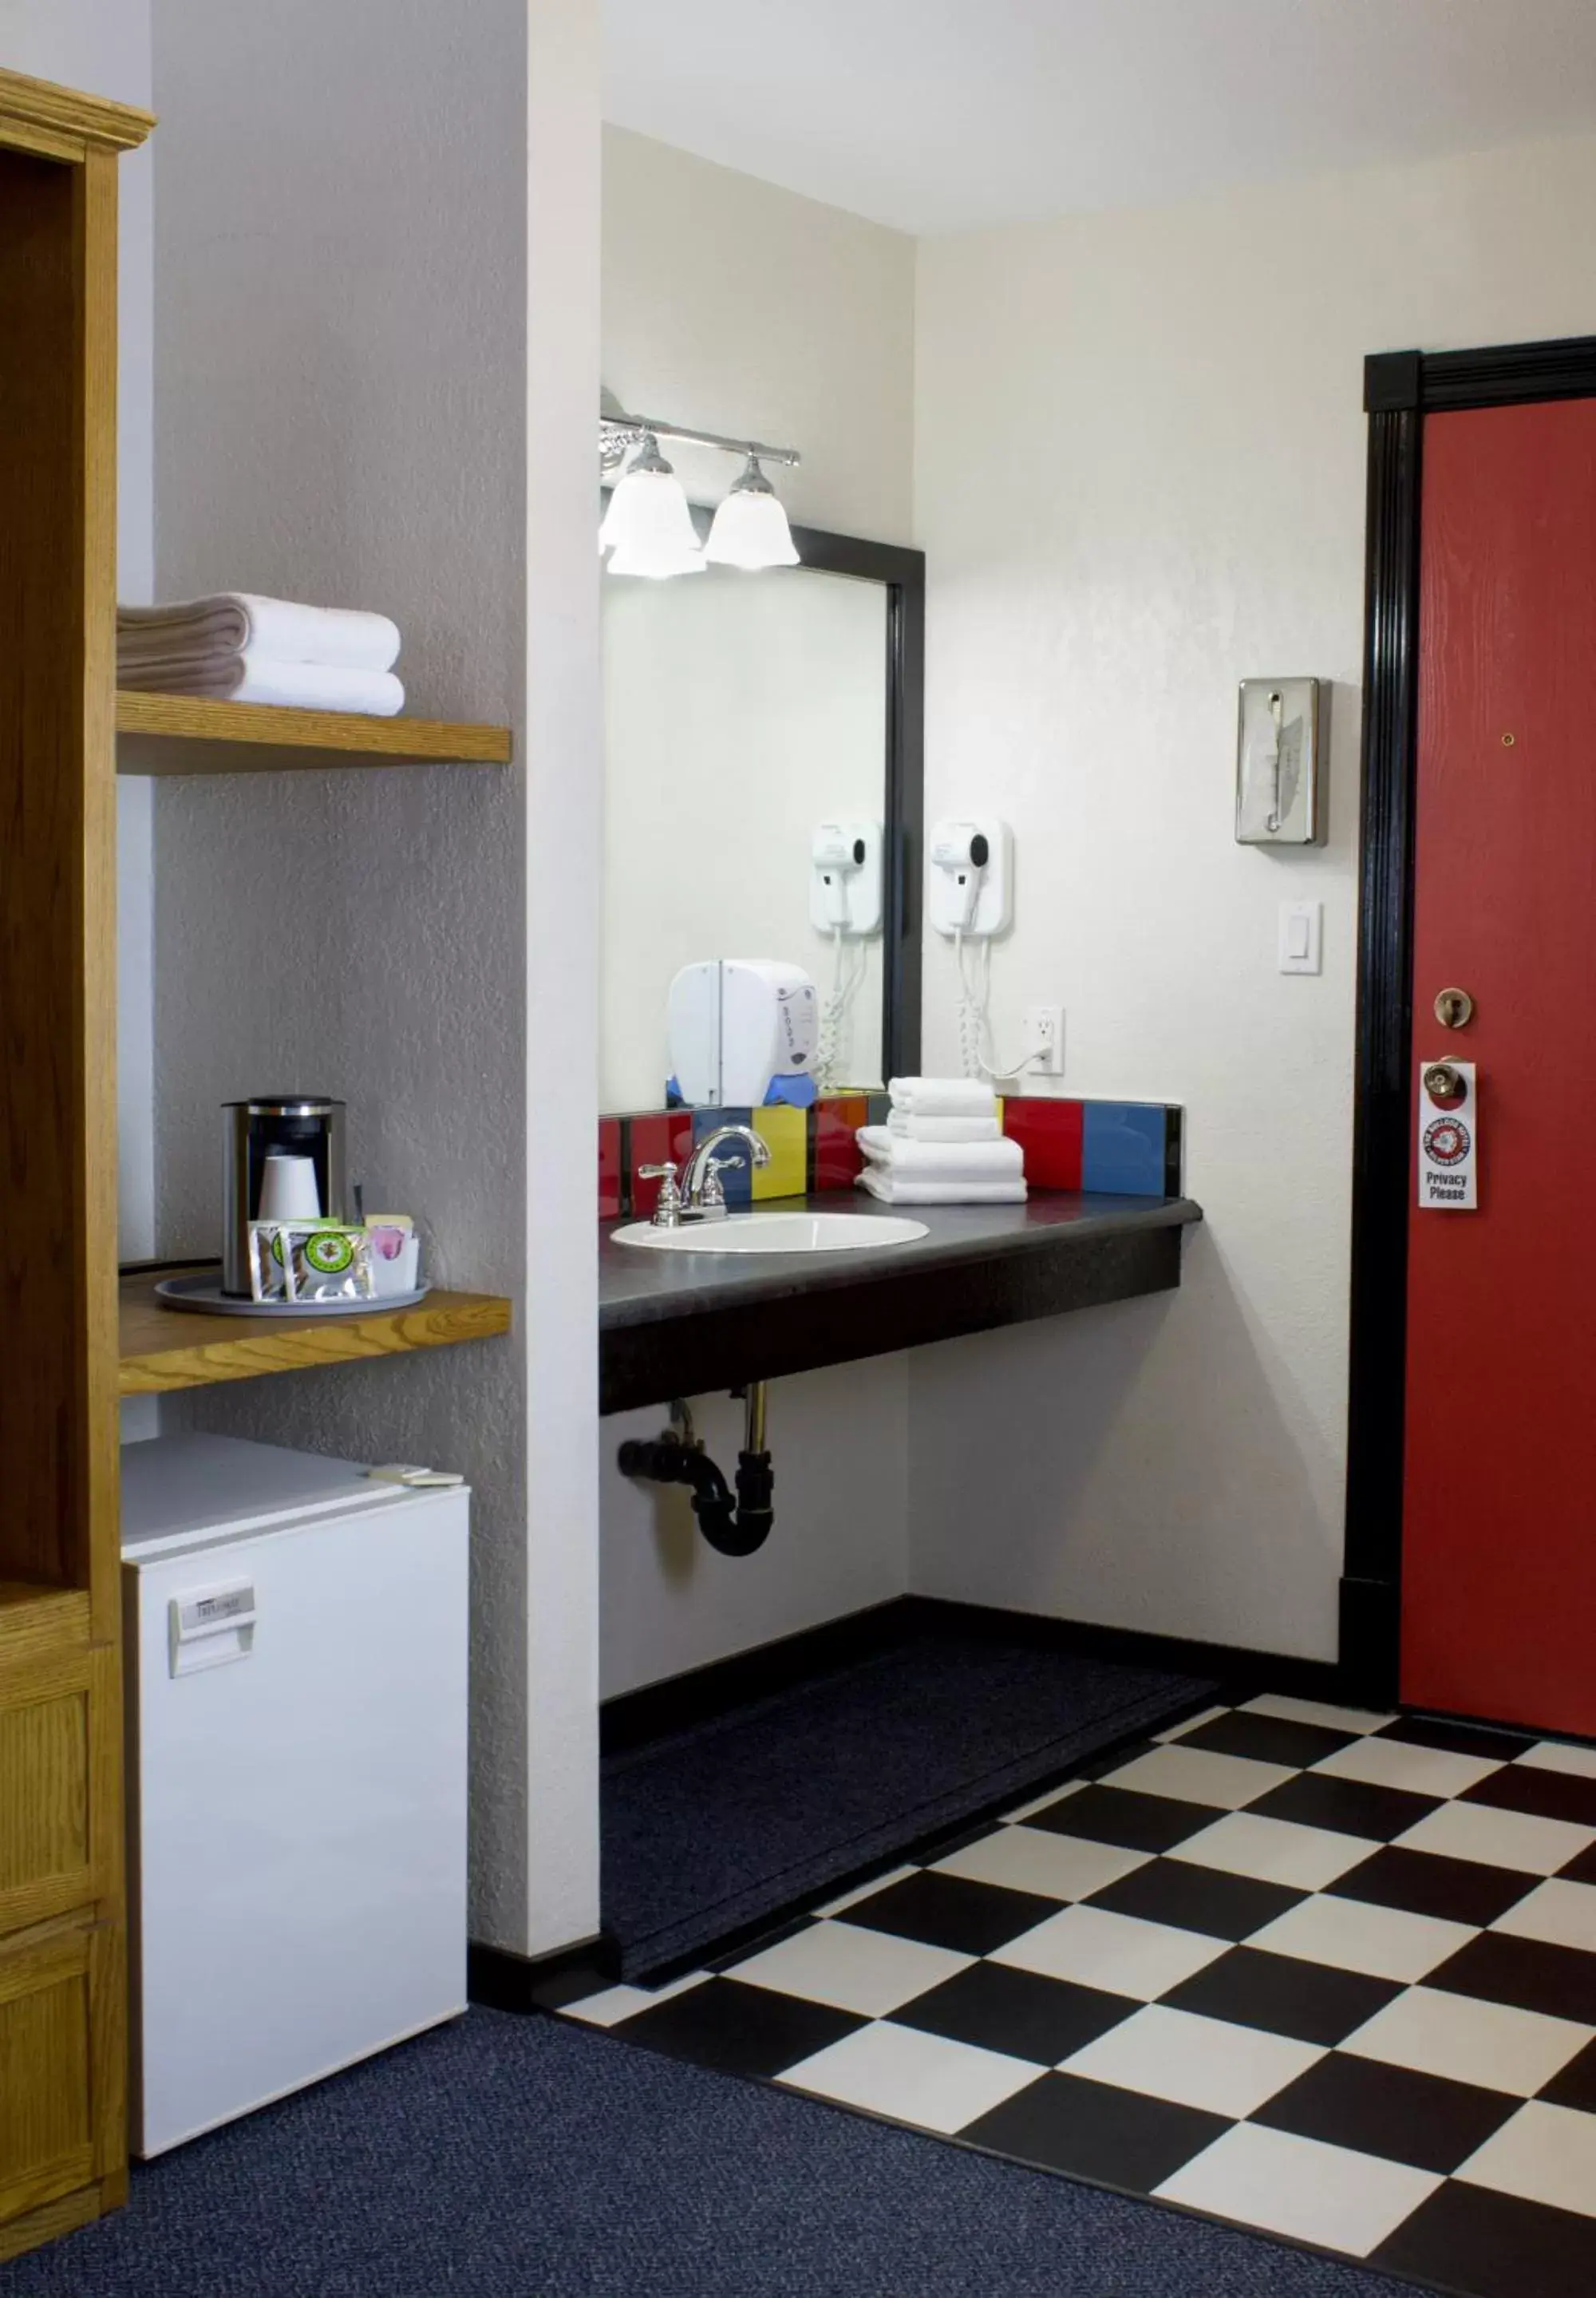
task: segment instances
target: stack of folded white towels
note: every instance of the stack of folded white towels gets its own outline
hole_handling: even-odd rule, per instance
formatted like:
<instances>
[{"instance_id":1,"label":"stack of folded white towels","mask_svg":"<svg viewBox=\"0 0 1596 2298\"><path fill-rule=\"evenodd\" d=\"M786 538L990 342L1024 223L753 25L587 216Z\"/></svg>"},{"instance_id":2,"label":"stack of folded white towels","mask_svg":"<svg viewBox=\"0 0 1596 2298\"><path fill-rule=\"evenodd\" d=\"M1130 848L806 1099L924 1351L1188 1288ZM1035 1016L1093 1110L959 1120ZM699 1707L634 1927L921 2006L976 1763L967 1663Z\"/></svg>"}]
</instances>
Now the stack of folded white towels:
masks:
<instances>
[{"instance_id":1,"label":"stack of folded white towels","mask_svg":"<svg viewBox=\"0 0 1596 2298\"><path fill-rule=\"evenodd\" d=\"M994 1093L980 1080L904 1078L890 1082L891 1106L887 1126L861 1128L856 1137L867 1161L858 1185L883 1202L896 1203L1021 1203L1027 1196L1021 1144L1002 1135Z\"/></svg>"},{"instance_id":2,"label":"stack of folded white towels","mask_svg":"<svg viewBox=\"0 0 1596 2298\"><path fill-rule=\"evenodd\" d=\"M118 684L124 689L391 717L402 708L405 690L392 669L401 645L398 626L383 614L310 606L254 594L231 592L160 606L118 608Z\"/></svg>"}]
</instances>

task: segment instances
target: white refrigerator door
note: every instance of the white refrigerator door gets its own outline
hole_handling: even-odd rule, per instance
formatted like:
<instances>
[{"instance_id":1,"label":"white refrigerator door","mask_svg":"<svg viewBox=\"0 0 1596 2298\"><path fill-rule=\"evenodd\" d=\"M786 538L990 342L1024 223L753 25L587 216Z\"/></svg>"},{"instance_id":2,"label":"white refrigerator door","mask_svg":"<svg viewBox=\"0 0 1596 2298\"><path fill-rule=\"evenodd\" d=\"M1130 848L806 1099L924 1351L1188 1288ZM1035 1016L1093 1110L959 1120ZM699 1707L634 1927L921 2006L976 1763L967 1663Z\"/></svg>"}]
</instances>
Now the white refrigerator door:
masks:
<instances>
[{"instance_id":1,"label":"white refrigerator door","mask_svg":"<svg viewBox=\"0 0 1596 2298\"><path fill-rule=\"evenodd\" d=\"M129 1635L135 1734L136 2151L151 2155L454 2014L465 2008L468 1498L457 1491L401 1496L348 1517L313 1520L130 1567Z\"/></svg>"}]
</instances>

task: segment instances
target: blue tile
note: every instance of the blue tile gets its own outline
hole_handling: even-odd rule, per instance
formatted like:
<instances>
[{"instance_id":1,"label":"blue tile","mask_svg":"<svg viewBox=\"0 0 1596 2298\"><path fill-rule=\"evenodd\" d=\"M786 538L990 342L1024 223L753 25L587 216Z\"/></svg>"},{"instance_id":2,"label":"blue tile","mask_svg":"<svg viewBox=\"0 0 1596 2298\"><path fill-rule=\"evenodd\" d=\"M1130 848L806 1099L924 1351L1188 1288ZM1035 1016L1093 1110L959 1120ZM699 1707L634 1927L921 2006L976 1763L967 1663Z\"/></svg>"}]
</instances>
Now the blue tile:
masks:
<instances>
[{"instance_id":1,"label":"blue tile","mask_svg":"<svg viewBox=\"0 0 1596 2298\"><path fill-rule=\"evenodd\" d=\"M734 1166L728 1166L720 1175L728 1207L741 1210L753 1206L752 1173L745 1149L739 1145L728 1145L727 1154L738 1154L742 1161ZM693 1138L695 1145L724 1125L753 1126L753 1112L749 1108L703 1108L693 1112Z\"/></svg>"},{"instance_id":2,"label":"blue tile","mask_svg":"<svg viewBox=\"0 0 1596 2298\"><path fill-rule=\"evenodd\" d=\"M1084 1105L1082 1186L1085 1191L1164 1196L1166 1112L1162 1104L1130 1104L1090 1100Z\"/></svg>"}]
</instances>

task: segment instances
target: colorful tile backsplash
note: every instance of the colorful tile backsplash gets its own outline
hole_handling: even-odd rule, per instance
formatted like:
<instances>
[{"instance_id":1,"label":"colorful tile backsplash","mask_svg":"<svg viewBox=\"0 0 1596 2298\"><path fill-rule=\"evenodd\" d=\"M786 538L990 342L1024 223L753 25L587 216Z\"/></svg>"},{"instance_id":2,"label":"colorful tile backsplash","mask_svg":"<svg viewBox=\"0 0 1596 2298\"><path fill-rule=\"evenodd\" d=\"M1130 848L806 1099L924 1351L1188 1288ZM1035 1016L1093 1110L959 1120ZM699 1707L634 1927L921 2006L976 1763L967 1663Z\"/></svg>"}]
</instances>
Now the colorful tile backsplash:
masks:
<instances>
[{"instance_id":1,"label":"colorful tile backsplash","mask_svg":"<svg viewBox=\"0 0 1596 2298\"><path fill-rule=\"evenodd\" d=\"M886 1095L855 1093L823 1097L808 1111L777 1105L758 1109L670 1110L604 1116L599 1120L599 1219L649 1218L657 1202L659 1180L640 1178L639 1168L671 1161L684 1166L695 1143L723 1123L752 1124L770 1148L769 1163L751 1172L746 1162L727 1168L721 1177L728 1205L736 1208L776 1198L851 1187L863 1161L853 1137L859 1126L886 1121ZM1023 1144L1027 1178L1032 1190L1063 1190L1149 1196L1179 1195L1181 1186L1182 1110L1172 1104L1010 1095L998 1102L1004 1131Z\"/></svg>"}]
</instances>

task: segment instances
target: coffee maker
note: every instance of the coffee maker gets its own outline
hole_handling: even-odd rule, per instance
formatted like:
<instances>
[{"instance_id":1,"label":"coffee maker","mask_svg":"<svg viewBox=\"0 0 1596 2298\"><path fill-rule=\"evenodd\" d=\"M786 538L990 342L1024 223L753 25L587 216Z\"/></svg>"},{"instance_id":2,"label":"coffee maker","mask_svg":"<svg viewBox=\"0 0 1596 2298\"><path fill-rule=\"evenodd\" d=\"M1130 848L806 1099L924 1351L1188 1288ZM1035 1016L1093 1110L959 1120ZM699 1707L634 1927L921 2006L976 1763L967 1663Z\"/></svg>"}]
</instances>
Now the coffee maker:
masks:
<instances>
[{"instance_id":1,"label":"coffee maker","mask_svg":"<svg viewBox=\"0 0 1596 2298\"><path fill-rule=\"evenodd\" d=\"M286 1095L257 1097L223 1105L224 1169L223 1292L231 1297L251 1297L249 1223L260 1218L346 1219L345 1104L323 1095Z\"/></svg>"}]
</instances>

